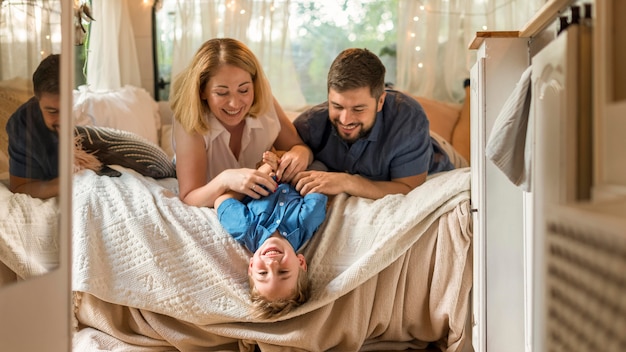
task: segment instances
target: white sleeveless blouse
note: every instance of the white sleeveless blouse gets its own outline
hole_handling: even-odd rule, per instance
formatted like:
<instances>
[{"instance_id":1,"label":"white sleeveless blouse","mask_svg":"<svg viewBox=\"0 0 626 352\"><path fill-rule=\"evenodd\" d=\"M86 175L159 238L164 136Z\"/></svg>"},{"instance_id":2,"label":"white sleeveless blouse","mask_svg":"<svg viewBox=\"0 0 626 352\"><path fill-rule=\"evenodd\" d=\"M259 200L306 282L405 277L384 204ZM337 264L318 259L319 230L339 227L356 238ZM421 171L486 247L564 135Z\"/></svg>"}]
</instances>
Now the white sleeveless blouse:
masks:
<instances>
[{"instance_id":1,"label":"white sleeveless blouse","mask_svg":"<svg viewBox=\"0 0 626 352\"><path fill-rule=\"evenodd\" d=\"M245 118L245 125L242 137L242 145L240 153L237 159L232 153L229 147L230 134L218 120L211 114L206 116L210 130L204 137L206 154L208 162L207 169L207 183L223 171L227 169L244 168L256 168L256 164L261 161L263 152L271 149L281 129L280 122L272 104L269 111L255 118L249 116ZM175 141L173 141L173 146L175 151Z\"/></svg>"}]
</instances>

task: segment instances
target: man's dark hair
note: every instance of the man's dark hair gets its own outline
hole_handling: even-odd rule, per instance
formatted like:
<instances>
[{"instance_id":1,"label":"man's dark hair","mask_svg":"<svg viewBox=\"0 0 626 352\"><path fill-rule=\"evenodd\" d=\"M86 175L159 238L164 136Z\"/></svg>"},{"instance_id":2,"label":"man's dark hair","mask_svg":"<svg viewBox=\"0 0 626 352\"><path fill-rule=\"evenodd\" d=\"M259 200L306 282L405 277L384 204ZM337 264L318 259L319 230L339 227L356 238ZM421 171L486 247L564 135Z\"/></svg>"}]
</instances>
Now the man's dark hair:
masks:
<instances>
[{"instance_id":1,"label":"man's dark hair","mask_svg":"<svg viewBox=\"0 0 626 352\"><path fill-rule=\"evenodd\" d=\"M33 79L33 85L34 93L37 98L40 98L43 93L56 94L56 95L60 94L60 77L59 73L60 69L60 54L51 54L41 61L41 62L33 74L32 81Z\"/></svg>"},{"instance_id":2,"label":"man's dark hair","mask_svg":"<svg viewBox=\"0 0 626 352\"><path fill-rule=\"evenodd\" d=\"M384 91L385 67L377 55L366 49L351 48L343 51L335 58L329 70L327 86L328 90L332 89L340 92L369 86L371 95L376 99L380 97Z\"/></svg>"}]
</instances>

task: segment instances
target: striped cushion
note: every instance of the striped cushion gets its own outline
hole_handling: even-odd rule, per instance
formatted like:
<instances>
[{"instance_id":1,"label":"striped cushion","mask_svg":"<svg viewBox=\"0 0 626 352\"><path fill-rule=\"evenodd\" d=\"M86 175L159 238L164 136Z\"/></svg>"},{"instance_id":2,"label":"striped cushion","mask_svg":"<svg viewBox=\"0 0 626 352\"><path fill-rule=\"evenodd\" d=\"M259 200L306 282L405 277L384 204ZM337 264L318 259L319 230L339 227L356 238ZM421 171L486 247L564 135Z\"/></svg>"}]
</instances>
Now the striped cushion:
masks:
<instances>
[{"instance_id":1,"label":"striped cushion","mask_svg":"<svg viewBox=\"0 0 626 352\"><path fill-rule=\"evenodd\" d=\"M156 179L160 178L175 177L175 168L172 162L163 150L155 144L142 137L131 132L106 127L88 126L75 126L75 135L81 135L82 139L82 149L93 154L105 165L119 165L136 171L142 175L152 177Z\"/></svg>"}]
</instances>

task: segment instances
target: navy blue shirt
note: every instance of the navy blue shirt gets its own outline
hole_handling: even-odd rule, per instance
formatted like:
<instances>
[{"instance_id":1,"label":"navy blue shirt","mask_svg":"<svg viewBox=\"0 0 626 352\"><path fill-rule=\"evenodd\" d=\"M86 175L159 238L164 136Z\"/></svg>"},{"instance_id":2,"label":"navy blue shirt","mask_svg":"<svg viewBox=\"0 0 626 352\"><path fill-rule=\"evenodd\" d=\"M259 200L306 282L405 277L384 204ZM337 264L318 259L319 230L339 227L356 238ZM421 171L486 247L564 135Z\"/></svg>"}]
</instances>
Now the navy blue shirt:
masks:
<instances>
[{"instance_id":1,"label":"navy blue shirt","mask_svg":"<svg viewBox=\"0 0 626 352\"><path fill-rule=\"evenodd\" d=\"M418 175L426 172L430 174L455 169L447 154L430 135L428 119L421 105L413 98L397 91L388 90L382 110L378 112L373 127L368 135L350 144L341 139L334 126L330 123L327 102L318 105L306 111L295 119L294 124L303 141L312 149L315 159L321 161L330 171L357 174L375 181L384 181Z\"/></svg>"},{"instance_id":2,"label":"navy blue shirt","mask_svg":"<svg viewBox=\"0 0 626 352\"><path fill-rule=\"evenodd\" d=\"M45 124L38 100L34 97L20 106L7 122L6 129L9 140L8 150L9 158L9 174L19 177L47 181L58 177L58 165L59 161L58 150L59 139L57 133L48 129Z\"/></svg>"},{"instance_id":3,"label":"navy blue shirt","mask_svg":"<svg viewBox=\"0 0 626 352\"><path fill-rule=\"evenodd\" d=\"M226 231L249 250L254 253L274 232L278 231L291 245L295 251L299 250L312 236L325 219L326 213L327 196L319 193L310 193L303 197L294 187L286 183L281 183L275 191L266 196L256 200L247 196L243 201L230 198L221 203L217 210L218 217Z\"/></svg>"}]
</instances>

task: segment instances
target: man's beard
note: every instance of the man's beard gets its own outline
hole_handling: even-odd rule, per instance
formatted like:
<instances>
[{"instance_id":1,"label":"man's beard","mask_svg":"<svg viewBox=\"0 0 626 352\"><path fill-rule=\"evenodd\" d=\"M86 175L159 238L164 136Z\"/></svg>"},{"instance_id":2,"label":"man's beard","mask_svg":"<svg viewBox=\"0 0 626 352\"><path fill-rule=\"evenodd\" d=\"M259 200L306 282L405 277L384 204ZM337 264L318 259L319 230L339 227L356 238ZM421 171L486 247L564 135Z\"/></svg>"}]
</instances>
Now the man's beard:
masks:
<instances>
[{"instance_id":1,"label":"man's beard","mask_svg":"<svg viewBox=\"0 0 626 352\"><path fill-rule=\"evenodd\" d=\"M359 139L365 137L370 133L371 129L365 130L362 123L358 123L356 128L360 128L359 132L355 136L348 138L340 132L340 128L338 126L338 121L334 120L330 121L335 127L341 139L349 144L353 144L355 142Z\"/></svg>"}]
</instances>

